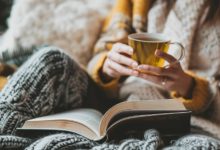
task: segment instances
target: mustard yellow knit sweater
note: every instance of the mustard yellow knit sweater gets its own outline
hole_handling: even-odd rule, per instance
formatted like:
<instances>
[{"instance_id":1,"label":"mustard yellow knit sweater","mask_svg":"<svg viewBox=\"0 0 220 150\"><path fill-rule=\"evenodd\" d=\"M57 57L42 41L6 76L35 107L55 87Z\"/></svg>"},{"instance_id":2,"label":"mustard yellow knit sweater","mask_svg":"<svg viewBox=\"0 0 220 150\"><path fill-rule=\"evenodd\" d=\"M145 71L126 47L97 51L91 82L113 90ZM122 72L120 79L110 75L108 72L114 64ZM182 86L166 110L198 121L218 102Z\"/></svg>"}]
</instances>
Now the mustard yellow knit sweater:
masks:
<instances>
[{"instance_id":1,"label":"mustard yellow knit sweater","mask_svg":"<svg viewBox=\"0 0 220 150\"><path fill-rule=\"evenodd\" d=\"M95 46L94 53L95 55L88 65L88 72L96 82L99 85L105 90L108 95L113 96L120 94L121 89L125 89L126 83L119 84L119 79L115 79L107 83L103 82L103 81L99 74L105 60L107 52L110 50L112 45L117 42L127 43L127 35L134 32L145 32L146 30L149 32L161 32L168 36L175 41L181 42L184 46L186 50L186 54L185 59L181 63L186 72L195 79L195 86L192 92L192 99L185 99L176 92L174 91L169 93L170 96L182 102L190 110L196 113L203 112L209 108L211 108L211 104L215 103L219 101L219 79L214 77L219 74L219 68L215 68L220 66L220 55L217 56L218 59L214 58L210 60L209 56L205 54L207 51L220 54L219 44L219 29L220 25L219 23L212 26L208 26L204 24L200 24L205 10L205 1L207 0L195 1L191 0L177 1L173 3L173 7L167 7L168 3L165 1L157 1L152 5L148 0L117 0L113 10L107 18L104 25L102 34ZM205 38L198 28L205 32L209 37L218 39L218 42L211 41L214 46L210 48L210 40ZM144 86L140 86L138 90L144 87L146 90L150 85L145 86L145 83L139 82ZM142 99L147 99L147 95L141 96L137 94ZM159 94L162 90L156 86L151 92L158 88ZM206 62L206 67L201 62L204 58ZM164 94L154 98L164 98ZM135 94L136 87L132 89ZM128 85L132 88L132 82ZM216 64L213 69L212 63ZM130 95L133 95L132 91L130 91ZM196 63L201 63L200 66ZM199 42L201 39L203 43ZM208 58L211 62L207 61Z\"/></svg>"}]
</instances>

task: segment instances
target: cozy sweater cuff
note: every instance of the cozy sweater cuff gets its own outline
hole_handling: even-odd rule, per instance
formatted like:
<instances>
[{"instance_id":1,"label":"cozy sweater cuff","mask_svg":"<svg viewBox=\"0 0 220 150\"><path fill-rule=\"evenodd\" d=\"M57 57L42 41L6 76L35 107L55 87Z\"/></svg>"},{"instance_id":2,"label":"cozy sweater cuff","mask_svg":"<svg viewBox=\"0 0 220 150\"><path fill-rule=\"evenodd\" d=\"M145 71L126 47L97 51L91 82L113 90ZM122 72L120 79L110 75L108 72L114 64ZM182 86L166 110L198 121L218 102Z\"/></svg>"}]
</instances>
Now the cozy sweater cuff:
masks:
<instances>
[{"instance_id":1,"label":"cozy sweater cuff","mask_svg":"<svg viewBox=\"0 0 220 150\"><path fill-rule=\"evenodd\" d=\"M171 97L175 98L176 100L180 101L184 104L186 108L194 112L195 113L199 113L204 111L207 107L209 103L208 98L208 84L209 84L207 80L201 77L199 77L195 74L189 71L186 71L187 74L194 78L195 82L195 84L192 93L192 98L190 99L186 99L182 97L175 91L171 92Z\"/></svg>"},{"instance_id":2,"label":"cozy sweater cuff","mask_svg":"<svg viewBox=\"0 0 220 150\"><path fill-rule=\"evenodd\" d=\"M99 86L105 90L109 91L109 92L114 90L117 89L118 85L118 83L119 79L114 79L108 82L104 82L100 75L100 69L102 68L107 55L107 52L103 52L98 54L89 62L89 63L87 68L88 72L92 78Z\"/></svg>"}]
</instances>

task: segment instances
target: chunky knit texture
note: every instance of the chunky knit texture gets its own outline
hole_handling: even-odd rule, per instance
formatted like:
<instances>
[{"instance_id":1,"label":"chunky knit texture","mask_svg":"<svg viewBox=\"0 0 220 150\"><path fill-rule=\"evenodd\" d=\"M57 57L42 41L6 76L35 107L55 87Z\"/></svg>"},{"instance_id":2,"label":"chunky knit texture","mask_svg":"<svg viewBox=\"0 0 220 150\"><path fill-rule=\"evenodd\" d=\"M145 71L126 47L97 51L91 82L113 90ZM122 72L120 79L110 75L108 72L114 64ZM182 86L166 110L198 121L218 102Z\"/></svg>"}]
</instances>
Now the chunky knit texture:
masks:
<instances>
[{"instance_id":1,"label":"chunky knit texture","mask_svg":"<svg viewBox=\"0 0 220 150\"><path fill-rule=\"evenodd\" d=\"M149 129L151 130L147 130L144 134L144 136L143 140L133 139L129 139L125 140L121 143L119 145L111 144L103 144L95 147L94 146L92 150L109 150L107 149L116 150L124 150L128 149L141 150L146 150L144 149L151 150L155 150L159 148L163 145L163 142L158 132L159 131L157 131L153 129Z\"/></svg>"},{"instance_id":2,"label":"chunky knit texture","mask_svg":"<svg viewBox=\"0 0 220 150\"><path fill-rule=\"evenodd\" d=\"M25 120L36 117L49 114L55 111L61 110L65 110L81 106L87 94L88 81L88 77L84 71L68 56L62 52L58 48L52 47L44 47L32 57L23 65L19 69L11 78L8 83L1 92L0 99L0 134L13 134L16 127L20 127Z\"/></svg>"},{"instance_id":3,"label":"chunky knit texture","mask_svg":"<svg viewBox=\"0 0 220 150\"><path fill-rule=\"evenodd\" d=\"M53 47L46 47L42 48L24 64L18 70L11 78L2 91L0 96L0 134L14 134L16 128L21 126L25 120L39 116L45 115L62 109L63 110L81 106L87 92L89 86L88 77L84 71L71 59L57 48ZM163 142L158 132L154 130L149 130L145 132L143 140L135 139L126 139L119 144L113 144L105 143L101 145L76 134L71 134L63 133L51 135L39 139L32 143L33 140L25 138L8 135L4 135L0 136L0 148L8 149L12 148L19 149L33 150L38 149L50 150L75 149L83 149L104 150L111 149L115 150L136 149L157 149L163 145ZM190 144L191 145L203 147L218 147L218 141L205 136L197 136L191 137L191 136L187 138L193 143L186 143L184 137L171 148L178 146L188 150Z\"/></svg>"},{"instance_id":4,"label":"chunky knit texture","mask_svg":"<svg viewBox=\"0 0 220 150\"><path fill-rule=\"evenodd\" d=\"M61 134L55 134L47 136L36 141L26 148L25 150L63 150L80 149L90 149L96 145L97 145L97 143L89 140L79 135L75 134L59 133Z\"/></svg>"},{"instance_id":5,"label":"chunky knit texture","mask_svg":"<svg viewBox=\"0 0 220 150\"><path fill-rule=\"evenodd\" d=\"M163 146L163 141L156 130L149 130L144 133L144 139L126 139L117 144L103 143L103 144L88 140L86 138L76 134L62 133L49 135L38 139L34 142L30 139L5 134L14 134L16 128L21 126L25 120L52 113L61 110L71 109L82 106L83 103L86 99L86 95L88 92L88 87L91 86L87 75L73 60L59 49L55 47L44 47L37 52L25 63L24 63L12 77L2 91L0 97L0 133L5 135L0 136L0 149L12 149L41 150L59 150L80 149L109 150L144 149L148 149L152 150L157 149ZM219 141L209 137L196 135L180 138L171 148L179 147L177 148L189 149L192 144L195 147L212 149L219 148Z\"/></svg>"},{"instance_id":6,"label":"chunky knit texture","mask_svg":"<svg viewBox=\"0 0 220 150\"><path fill-rule=\"evenodd\" d=\"M201 135L190 135L183 137L177 140L173 145L173 146L165 148L164 150L178 150L176 149L185 150L195 150L199 149L210 150L218 150L220 147L220 141L217 140L210 137L205 136Z\"/></svg>"},{"instance_id":7,"label":"chunky knit texture","mask_svg":"<svg viewBox=\"0 0 220 150\"><path fill-rule=\"evenodd\" d=\"M87 91L88 85L87 77L84 71L81 70L76 63L63 53L52 47L47 47L38 52L15 73L3 90L0 97L0 134L14 134L15 128L21 126L25 120L35 117L52 113L61 109L63 110L81 106L84 98ZM131 139L122 141L120 144L111 144L107 143L100 145L75 134L64 134L66 133L51 135L38 140L30 145L27 149L83 149L111 149L156 149L163 144L158 132L154 130L150 130L145 133L144 139ZM219 67L218 55L219 50L216 46L208 47L199 45L207 37L217 37L213 39L218 39L220 38L216 36L219 31L216 27L205 26L201 25L201 31L205 31L207 32L197 33L199 35L196 40L198 43L194 45L194 49L201 50L200 56L205 56L206 52L212 54L211 56L214 68L207 64L205 74L201 74L205 69L192 64L192 62L184 66L196 70L208 80L211 86L210 85L209 97L217 101L220 97L215 97L219 91L217 86L216 86L219 81L216 77L220 73L215 69ZM199 135L189 135L178 140L170 147L166 149L220 149L219 142L218 140L205 136ZM191 6L192 0L187 0L185 1L178 1L173 10L167 10L167 14L163 12L159 13L153 13L153 11L160 12L155 10L161 6L165 5L166 1L158 1L151 10L152 15L158 14L157 21L165 21L165 18L172 18L166 22L171 22L180 21L175 16L182 18L186 12L187 6ZM30 144L31 140L19 137L2 135L4 136L0 136L0 149L7 149L14 148L16 149L23 148ZM144 99L149 97L150 91L158 91L151 95L158 97L163 96L162 92L157 89L157 87L152 88L148 88L149 85L141 82L148 86L138 85L143 86L143 96L138 93L133 93L134 89L127 87L127 89L131 90L132 94L127 91L126 95L133 99L134 97ZM200 17L194 14L202 11L198 8L194 7L188 11L191 12L193 17L189 14L190 18L198 21ZM198 52L196 51L190 51L186 58L189 56L197 56ZM168 25L160 24L162 25L161 30L154 30L157 31L167 31ZM210 40L211 45L218 45L219 40ZM190 25L186 25L187 29L194 29L195 22ZM195 34L188 34L184 39L188 36L191 41ZM203 0L198 1L198 6L203 6ZM185 24L187 24L189 20L180 20ZM201 62L201 58L195 57L197 62ZM182 16L175 11L182 10ZM126 82L127 86L133 82ZM185 32L190 30L177 30ZM190 47L190 41L189 43L184 43ZM174 26L178 27L179 23ZM215 105L216 110L219 108ZM220 102L214 101L218 104ZM206 36L210 34L212 36Z\"/></svg>"},{"instance_id":8,"label":"chunky knit texture","mask_svg":"<svg viewBox=\"0 0 220 150\"><path fill-rule=\"evenodd\" d=\"M22 150L29 145L31 145L29 144L33 141L31 139L25 138L15 136L7 135L3 135L5 136L0 136L0 149L11 149Z\"/></svg>"},{"instance_id":9,"label":"chunky knit texture","mask_svg":"<svg viewBox=\"0 0 220 150\"><path fill-rule=\"evenodd\" d=\"M13 148L17 150L19 149L32 150L62 150L81 149L104 150L126 150L130 149L141 150L155 150L159 149L168 150L195 150L199 149L210 150L218 150L220 147L220 141L216 139L207 136L194 134L185 136L173 142L170 146L166 147L159 133L153 129L145 131L143 139L126 139L118 143L112 144L107 143L103 143L103 144L89 140L81 136L76 134L64 133L52 134L45 137L39 139L34 142L30 139L14 136L0 136L0 149L4 149L7 150Z\"/></svg>"}]
</instances>

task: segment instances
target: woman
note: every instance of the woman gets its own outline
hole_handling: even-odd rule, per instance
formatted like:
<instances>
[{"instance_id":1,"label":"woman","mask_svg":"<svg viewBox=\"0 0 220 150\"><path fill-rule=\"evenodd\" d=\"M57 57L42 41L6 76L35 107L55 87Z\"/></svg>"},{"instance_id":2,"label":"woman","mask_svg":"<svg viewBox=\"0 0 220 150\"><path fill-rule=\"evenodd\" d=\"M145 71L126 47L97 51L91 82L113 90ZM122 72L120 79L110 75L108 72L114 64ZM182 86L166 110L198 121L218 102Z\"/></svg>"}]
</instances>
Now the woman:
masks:
<instances>
[{"instance_id":1,"label":"woman","mask_svg":"<svg viewBox=\"0 0 220 150\"><path fill-rule=\"evenodd\" d=\"M16 128L22 125L25 120L39 116L45 115L60 110L92 105L95 107L92 100L94 96L103 97L97 89L96 84L107 93L105 96L112 97L132 99L150 99L167 98L171 96L179 98L184 104L189 109L196 113L204 112L210 108L209 115L213 121L220 123L218 108L220 100L219 94L220 56L219 42L220 24L216 18L219 16L219 0L214 0L210 1L206 0L194 1L195 0L173 1L163 1L159 0L153 3L145 0L117 0L113 11L106 21L103 29L103 33L100 39L95 46L95 55L88 65L88 72L96 83L95 85L83 70L72 60L66 55L56 48L46 47L39 51L20 68L13 76L1 92L0 103L0 134L14 134ZM127 45L127 35L134 32L140 32L145 31L146 27L148 32L162 32L174 40L182 43L186 50L184 61L168 69L158 68L145 65L138 65L135 61L130 58L134 50ZM131 67L138 67L143 70L149 70L166 76L167 81L159 76L153 76L141 73L131 69ZM174 58L157 50L156 55L163 58L169 62L174 61ZM145 80L155 83L157 86L145 82ZM101 98L102 102L97 103L108 103L108 101ZM130 78L126 79L127 76L134 76L139 78ZM148 21L146 19L148 13ZM89 101L86 97L90 97Z\"/></svg>"},{"instance_id":2,"label":"woman","mask_svg":"<svg viewBox=\"0 0 220 150\"><path fill-rule=\"evenodd\" d=\"M90 63L96 67L89 65L89 71L94 80L102 87L109 91L115 89L123 76L135 76L139 78L129 78L119 86L119 98L138 99L153 99L174 97L181 101L187 108L195 113L200 113L205 112L209 113L210 119L217 123L220 123L220 95L219 85L220 69L220 41L219 43L220 27L219 19L220 13L220 4L218 0L206 1L208 0L195 1L191 0L177 1L163 1L159 0L151 4L150 1L140 0L134 1L118 0L113 10L104 27L103 35L97 43L94 52L98 53ZM138 65L131 57L134 51L131 47L127 45L127 35L133 32L144 32L145 28L149 32L162 33L174 41L177 41L183 44L185 48L185 57L182 62L167 68L160 68L147 65ZM155 55L162 58L171 63L177 61L172 56L157 50ZM139 70L150 71L162 76L155 76L148 74L144 74L131 69L137 67ZM140 79L141 78L157 85L153 86ZM149 19L145 19L147 13ZM111 43L121 42L116 44Z\"/></svg>"}]
</instances>

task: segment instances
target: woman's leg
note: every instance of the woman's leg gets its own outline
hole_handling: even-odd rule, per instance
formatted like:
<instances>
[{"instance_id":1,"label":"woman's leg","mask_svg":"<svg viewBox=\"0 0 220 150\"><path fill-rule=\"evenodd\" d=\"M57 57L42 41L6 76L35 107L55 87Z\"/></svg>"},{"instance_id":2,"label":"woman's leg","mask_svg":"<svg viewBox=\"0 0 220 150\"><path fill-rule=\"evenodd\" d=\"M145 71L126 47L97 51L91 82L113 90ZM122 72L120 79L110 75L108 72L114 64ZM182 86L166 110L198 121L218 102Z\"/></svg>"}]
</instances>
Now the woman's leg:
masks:
<instances>
[{"instance_id":1,"label":"woman's leg","mask_svg":"<svg viewBox=\"0 0 220 150\"><path fill-rule=\"evenodd\" d=\"M16 73L15 73L1 92L0 95L0 134L13 134L15 131L15 129L23 124L25 120L36 117L48 114L59 110L64 110L81 106L87 94L88 82L88 77L85 71L82 70L72 59L58 49L59 48L52 47L45 47L40 50L31 57L26 63L22 65Z\"/></svg>"}]
</instances>

